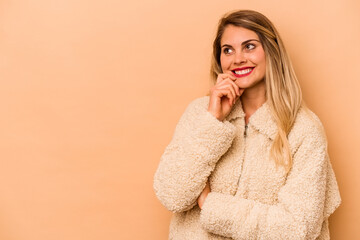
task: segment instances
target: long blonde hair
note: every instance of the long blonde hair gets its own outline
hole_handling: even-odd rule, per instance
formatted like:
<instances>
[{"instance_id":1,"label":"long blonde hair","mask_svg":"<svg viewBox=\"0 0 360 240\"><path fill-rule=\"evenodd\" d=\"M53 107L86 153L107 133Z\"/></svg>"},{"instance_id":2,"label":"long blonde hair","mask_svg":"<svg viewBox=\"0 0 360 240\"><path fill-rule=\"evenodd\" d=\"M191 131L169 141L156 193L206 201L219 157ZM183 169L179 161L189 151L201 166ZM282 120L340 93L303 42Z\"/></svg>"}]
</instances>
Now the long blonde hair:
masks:
<instances>
[{"instance_id":1,"label":"long blonde hair","mask_svg":"<svg viewBox=\"0 0 360 240\"><path fill-rule=\"evenodd\" d=\"M226 26L231 25L245 28L254 31L258 36L264 49L266 58L266 72L265 76L266 90L266 98L270 108L273 117L278 127L278 133L273 142L270 152L270 156L275 162L277 166L283 166L288 173L292 165L292 157L290 148L287 137L295 121L297 113L302 106L306 108L303 102L300 86L288 55L279 34L270 20L260 13L252 10L241 10L225 14L219 21L216 37L213 43L213 51L211 67L211 77L215 83L218 73L222 73L220 58L221 50L220 41Z\"/></svg>"}]
</instances>

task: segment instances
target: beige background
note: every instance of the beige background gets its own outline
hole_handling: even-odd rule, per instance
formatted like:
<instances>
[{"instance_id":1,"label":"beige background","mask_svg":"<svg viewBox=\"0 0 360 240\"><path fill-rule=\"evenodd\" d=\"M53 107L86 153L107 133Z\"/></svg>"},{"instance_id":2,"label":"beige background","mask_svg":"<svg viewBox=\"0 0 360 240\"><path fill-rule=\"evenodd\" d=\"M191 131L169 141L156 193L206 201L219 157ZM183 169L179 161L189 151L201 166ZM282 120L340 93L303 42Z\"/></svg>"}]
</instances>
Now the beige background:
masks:
<instances>
[{"instance_id":1,"label":"beige background","mask_svg":"<svg viewBox=\"0 0 360 240\"><path fill-rule=\"evenodd\" d=\"M332 239L340 240L355 239L360 235L359 221L360 217L359 132L360 113L358 105L360 98L360 4L357 0L299 1L257 0L247 1L218 1L200 0L173 1L159 0L130 2L111 0L94 1L76 0L43 0L29 1L1 0L0 5L0 73L0 239L15 240L167 239L170 214L157 200L152 189L152 180L162 152L171 139L177 121L190 101L206 94L210 86L208 77L212 41L218 20L223 13L235 9L255 9L267 15L278 28L286 44L302 86L305 98L309 106L320 117L327 131L330 154L343 199L342 205L330 219Z\"/></svg>"}]
</instances>

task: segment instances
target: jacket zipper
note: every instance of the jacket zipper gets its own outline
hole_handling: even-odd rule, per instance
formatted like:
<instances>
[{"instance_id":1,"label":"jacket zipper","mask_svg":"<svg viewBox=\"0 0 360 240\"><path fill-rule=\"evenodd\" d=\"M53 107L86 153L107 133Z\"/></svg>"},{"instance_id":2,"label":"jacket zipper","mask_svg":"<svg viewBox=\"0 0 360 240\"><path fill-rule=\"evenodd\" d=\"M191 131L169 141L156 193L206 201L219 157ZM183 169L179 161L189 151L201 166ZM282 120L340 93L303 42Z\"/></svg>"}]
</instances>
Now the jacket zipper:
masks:
<instances>
[{"instance_id":1,"label":"jacket zipper","mask_svg":"<svg viewBox=\"0 0 360 240\"><path fill-rule=\"evenodd\" d=\"M244 136L244 140L243 145L244 143L243 153L243 157L242 161L241 165L242 163L240 174L238 181L237 191L238 191L240 183L240 180L242 175L245 158L246 150L246 140L247 134L248 124L245 124ZM236 196L236 193L235 194Z\"/></svg>"}]
</instances>

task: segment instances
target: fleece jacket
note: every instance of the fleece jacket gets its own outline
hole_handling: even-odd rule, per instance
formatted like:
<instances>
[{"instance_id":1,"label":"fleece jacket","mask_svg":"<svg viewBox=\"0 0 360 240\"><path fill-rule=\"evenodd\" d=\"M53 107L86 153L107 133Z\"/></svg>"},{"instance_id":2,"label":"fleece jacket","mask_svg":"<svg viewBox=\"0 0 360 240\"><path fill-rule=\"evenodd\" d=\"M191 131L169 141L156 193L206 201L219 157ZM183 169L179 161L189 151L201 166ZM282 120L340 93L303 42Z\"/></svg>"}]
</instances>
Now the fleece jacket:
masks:
<instances>
[{"instance_id":1,"label":"fleece jacket","mask_svg":"<svg viewBox=\"0 0 360 240\"><path fill-rule=\"evenodd\" d=\"M271 114L267 101L249 118L249 124L245 129L245 115L240 101L236 102L230 113L224 121L220 121L207 111L210 96L204 96L191 102L178 122L172 139L161 157L159 165L155 173L153 186L157 197L166 208L174 213L170 222L169 239L176 240L234 239L239 240L315 239L319 240L330 239L328 218L340 205L341 199L336 179L327 151L327 141L321 122L315 114L302 108L298 112L295 122L288 136L293 162L292 168L287 173L283 167L277 167L274 160L270 157L270 149L278 131L277 126ZM196 201L206 185L209 180L211 190L200 210Z\"/></svg>"}]
</instances>

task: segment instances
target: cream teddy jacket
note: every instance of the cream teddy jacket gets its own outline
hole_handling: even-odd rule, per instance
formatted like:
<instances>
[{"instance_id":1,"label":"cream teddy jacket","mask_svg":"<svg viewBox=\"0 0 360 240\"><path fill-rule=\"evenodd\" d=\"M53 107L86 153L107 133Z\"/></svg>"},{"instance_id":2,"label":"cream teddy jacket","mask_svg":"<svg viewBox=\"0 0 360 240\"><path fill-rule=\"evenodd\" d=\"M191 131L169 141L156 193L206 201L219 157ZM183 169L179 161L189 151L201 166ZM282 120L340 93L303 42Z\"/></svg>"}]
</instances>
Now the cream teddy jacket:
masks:
<instances>
[{"instance_id":1,"label":"cream teddy jacket","mask_svg":"<svg viewBox=\"0 0 360 240\"><path fill-rule=\"evenodd\" d=\"M195 99L188 107L177 125L172 139L162 156L154 178L154 189L158 198L165 207L174 213L170 225L169 239L180 240L229 239L241 240L262 239L329 239L328 218L340 204L341 200L337 183L327 152L327 142L319 119L313 114L300 109L293 127L288 137L293 159L292 169L287 175L282 167L277 168L273 160L269 158L269 152L274 138L277 132L277 127L270 113L268 104L265 103L250 117L246 133L244 115L240 100L236 103L231 112L222 123L207 111L209 96ZM197 206L197 200L209 179L211 189L201 209Z\"/></svg>"}]
</instances>

